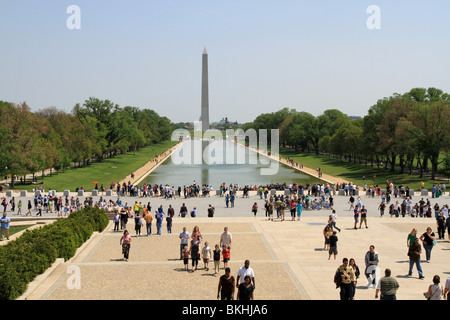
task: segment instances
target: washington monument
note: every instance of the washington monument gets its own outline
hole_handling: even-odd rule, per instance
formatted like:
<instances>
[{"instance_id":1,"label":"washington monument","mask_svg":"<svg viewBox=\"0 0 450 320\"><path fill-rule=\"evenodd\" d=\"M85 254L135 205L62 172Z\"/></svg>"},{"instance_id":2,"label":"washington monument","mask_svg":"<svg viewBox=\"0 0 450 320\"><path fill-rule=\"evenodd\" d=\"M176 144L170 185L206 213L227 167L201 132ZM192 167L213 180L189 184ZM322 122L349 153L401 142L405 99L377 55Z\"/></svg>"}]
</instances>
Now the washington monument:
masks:
<instances>
[{"instance_id":1,"label":"washington monument","mask_svg":"<svg viewBox=\"0 0 450 320\"><path fill-rule=\"evenodd\" d=\"M209 107L208 84L208 57L207 52L205 46L202 56L202 81L201 104L201 113L202 131L205 131L209 129Z\"/></svg>"}]
</instances>

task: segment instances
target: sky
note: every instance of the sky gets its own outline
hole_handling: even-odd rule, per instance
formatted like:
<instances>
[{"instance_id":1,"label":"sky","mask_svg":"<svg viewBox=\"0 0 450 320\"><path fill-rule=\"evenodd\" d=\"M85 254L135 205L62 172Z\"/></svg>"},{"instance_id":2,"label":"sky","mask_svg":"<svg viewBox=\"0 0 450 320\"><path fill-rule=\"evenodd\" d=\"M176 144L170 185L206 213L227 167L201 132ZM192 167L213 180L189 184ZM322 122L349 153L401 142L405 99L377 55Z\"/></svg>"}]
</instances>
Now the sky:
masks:
<instances>
[{"instance_id":1,"label":"sky","mask_svg":"<svg viewBox=\"0 0 450 320\"><path fill-rule=\"evenodd\" d=\"M35 111L52 106L68 112L78 103L82 103L90 97L109 100L122 107L129 106L152 109L174 122L191 122L199 119L201 102L201 62L204 46L208 50L210 122L218 121L227 116L229 120L241 123L252 121L260 114L275 112L286 107L318 116L328 109L338 109L350 116L365 116L378 99L404 93L415 87L435 87L450 93L450 0L415 1L349 0L243 0L239 1L193 0L125 0L70 0L0 0L0 100L18 103L26 102ZM79 29L69 29L66 21L73 22L73 11L66 12L71 4L79 7ZM367 11L370 5L376 5L380 12ZM370 24L377 23L378 29L368 28Z\"/></svg>"}]
</instances>

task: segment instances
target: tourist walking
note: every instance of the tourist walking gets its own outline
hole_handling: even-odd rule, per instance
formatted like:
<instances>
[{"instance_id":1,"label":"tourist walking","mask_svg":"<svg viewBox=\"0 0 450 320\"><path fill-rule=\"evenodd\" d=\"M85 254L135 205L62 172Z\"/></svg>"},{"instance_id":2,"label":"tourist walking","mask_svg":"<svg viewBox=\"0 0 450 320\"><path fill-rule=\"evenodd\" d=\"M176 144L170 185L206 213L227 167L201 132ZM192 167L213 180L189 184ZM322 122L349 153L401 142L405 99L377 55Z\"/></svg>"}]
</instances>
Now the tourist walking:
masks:
<instances>
[{"instance_id":1,"label":"tourist walking","mask_svg":"<svg viewBox=\"0 0 450 320\"><path fill-rule=\"evenodd\" d=\"M28 211L26 215L27 217L28 215L32 216L32 205L31 200L28 200L28 207L27 205ZM59 213L58 216L60 216Z\"/></svg>"},{"instance_id":2,"label":"tourist walking","mask_svg":"<svg viewBox=\"0 0 450 320\"><path fill-rule=\"evenodd\" d=\"M228 227L224 227L224 231L221 235L220 239L220 243L219 243L222 248L223 248L226 246L230 249L231 249L232 239L232 235L229 231Z\"/></svg>"},{"instance_id":3,"label":"tourist walking","mask_svg":"<svg viewBox=\"0 0 450 320\"><path fill-rule=\"evenodd\" d=\"M209 271L209 263L211 256L211 249L208 244L208 242L205 242L204 246L202 249L201 253L201 257L203 261L204 265L204 269L207 271Z\"/></svg>"},{"instance_id":4,"label":"tourist walking","mask_svg":"<svg viewBox=\"0 0 450 320\"><path fill-rule=\"evenodd\" d=\"M356 280L353 268L349 266L347 258L343 258L342 265L338 267L335 273L334 279L335 285L336 283L336 288L340 288L340 300L352 300L352 289L351 287L356 285Z\"/></svg>"},{"instance_id":5,"label":"tourist walking","mask_svg":"<svg viewBox=\"0 0 450 320\"><path fill-rule=\"evenodd\" d=\"M250 276L246 275L244 278L244 282L240 284L239 285L238 287L237 300L254 300L254 286L252 285Z\"/></svg>"},{"instance_id":6,"label":"tourist walking","mask_svg":"<svg viewBox=\"0 0 450 320\"><path fill-rule=\"evenodd\" d=\"M333 234L333 229L332 231L331 225L326 225L323 231L324 239L324 250L328 250L330 246L330 242L329 239L332 234Z\"/></svg>"},{"instance_id":7,"label":"tourist walking","mask_svg":"<svg viewBox=\"0 0 450 320\"><path fill-rule=\"evenodd\" d=\"M378 268L379 258L378 252L375 251L375 247L374 245L370 245L369 250L366 254L365 257L365 265L366 267L365 271L365 275L367 279L367 287L370 288L370 287L375 288L379 280L377 276L378 272Z\"/></svg>"},{"instance_id":8,"label":"tourist walking","mask_svg":"<svg viewBox=\"0 0 450 320\"><path fill-rule=\"evenodd\" d=\"M210 203L207 211L207 216L209 217L213 217L215 212L215 209Z\"/></svg>"},{"instance_id":9,"label":"tourist walking","mask_svg":"<svg viewBox=\"0 0 450 320\"><path fill-rule=\"evenodd\" d=\"M280 201L277 201L279 208L279 214L278 218L281 218L281 221L284 221L285 215L285 211L286 205L284 201L278 200Z\"/></svg>"},{"instance_id":10,"label":"tourist walking","mask_svg":"<svg viewBox=\"0 0 450 320\"><path fill-rule=\"evenodd\" d=\"M338 253L337 246L338 238L336 234L338 233L335 231L333 231L333 233L329 238L329 255L328 260L330 260L332 254L333 256L334 254L334 260L336 260L336 257Z\"/></svg>"},{"instance_id":11,"label":"tourist walking","mask_svg":"<svg viewBox=\"0 0 450 320\"><path fill-rule=\"evenodd\" d=\"M220 277L218 287L217 296L218 300L220 295L221 300L234 300L235 286L235 278L231 275L231 271L229 267L225 268L225 274Z\"/></svg>"},{"instance_id":12,"label":"tourist walking","mask_svg":"<svg viewBox=\"0 0 450 320\"><path fill-rule=\"evenodd\" d=\"M355 207L354 210L354 227L355 231L357 229L357 225L359 221L360 213L360 211L358 207Z\"/></svg>"},{"instance_id":13,"label":"tourist walking","mask_svg":"<svg viewBox=\"0 0 450 320\"><path fill-rule=\"evenodd\" d=\"M258 206L256 202L255 201L252 207L252 211L254 215L255 218L258 210Z\"/></svg>"},{"instance_id":14,"label":"tourist walking","mask_svg":"<svg viewBox=\"0 0 450 320\"><path fill-rule=\"evenodd\" d=\"M229 208L229 201L230 201L228 193L227 195L226 193L225 198L226 207Z\"/></svg>"},{"instance_id":15,"label":"tourist walking","mask_svg":"<svg viewBox=\"0 0 450 320\"><path fill-rule=\"evenodd\" d=\"M335 210L333 208L332 213L330 216L331 221L331 225L334 231L335 228L336 229L340 232L342 230L336 226L337 215Z\"/></svg>"},{"instance_id":16,"label":"tourist walking","mask_svg":"<svg viewBox=\"0 0 450 320\"><path fill-rule=\"evenodd\" d=\"M5 236L8 241L9 239L9 235L10 223L11 221L6 212L3 212L2 218L0 220L0 227L1 241L3 241Z\"/></svg>"},{"instance_id":17,"label":"tourist walking","mask_svg":"<svg viewBox=\"0 0 450 320\"><path fill-rule=\"evenodd\" d=\"M228 245L225 245L222 250L222 253L224 265L224 269L228 267L228 263L230 259L230 250Z\"/></svg>"},{"instance_id":18,"label":"tourist walking","mask_svg":"<svg viewBox=\"0 0 450 320\"><path fill-rule=\"evenodd\" d=\"M429 263L431 258L431 252L435 242L435 235L432 231L431 227L427 227L426 232L424 233L420 236L420 240L421 240L426 253L426 257L427 263Z\"/></svg>"},{"instance_id":19,"label":"tourist walking","mask_svg":"<svg viewBox=\"0 0 450 320\"><path fill-rule=\"evenodd\" d=\"M18 213L16 214L21 215L22 215L22 200L19 200L17 207L18 207Z\"/></svg>"},{"instance_id":20,"label":"tourist walking","mask_svg":"<svg viewBox=\"0 0 450 320\"><path fill-rule=\"evenodd\" d=\"M445 227L446 217L445 219L444 214L441 210L439 213L439 215L436 219L437 228L440 241L441 240L445 240Z\"/></svg>"},{"instance_id":21,"label":"tourist walking","mask_svg":"<svg viewBox=\"0 0 450 320\"><path fill-rule=\"evenodd\" d=\"M15 197L12 197L10 202L11 210L14 214L15 208Z\"/></svg>"},{"instance_id":22,"label":"tourist walking","mask_svg":"<svg viewBox=\"0 0 450 320\"><path fill-rule=\"evenodd\" d=\"M234 206L234 202L236 197L234 193L231 193L230 198L230 200L231 208L235 207Z\"/></svg>"},{"instance_id":23,"label":"tourist walking","mask_svg":"<svg viewBox=\"0 0 450 320\"><path fill-rule=\"evenodd\" d=\"M408 255L410 260L409 261L409 270L408 275L412 277L412 270L415 263L417 270L419 274L419 279L423 279L424 278L423 273L420 262L421 246L419 242L419 238L416 238L414 242L409 246Z\"/></svg>"},{"instance_id":24,"label":"tourist walking","mask_svg":"<svg viewBox=\"0 0 450 320\"><path fill-rule=\"evenodd\" d=\"M351 289L351 300L354 300L354 298L356 291L356 287L357 281L360 275L360 272L359 268L356 264L355 260L352 258L350 258L349 261L349 266L352 267L353 271L355 275L355 280L354 285L350 287Z\"/></svg>"},{"instance_id":25,"label":"tourist walking","mask_svg":"<svg viewBox=\"0 0 450 320\"><path fill-rule=\"evenodd\" d=\"M143 222L142 221L141 217L140 217L139 213L136 213L135 216L134 221L135 219L135 227L136 237L139 237L141 234L141 227Z\"/></svg>"},{"instance_id":26,"label":"tourist walking","mask_svg":"<svg viewBox=\"0 0 450 320\"><path fill-rule=\"evenodd\" d=\"M268 220L269 220L273 221L273 213L274 205L272 197L271 196L269 203L269 215Z\"/></svg>"},{"instance_id":27,"label":"tourist walking","mask_svg":"<svg viewBox=\"0 0 450 320\"><path fill-rule=\"evenodd\" d=\"M201 242L198 237L197 235L194 235L192 240L191 241L190 250L189 250L192 262L192 271L193 273L196 269L197 271L198 263L198 262L200 258L200 249L199 247Z\"/></svg>"},{"instance_id":28,"label":"tourist walking","mask_svg":"<svg viewBox=\"0 0 450 320\"><path fill-rule=\"evenodd\" d=\"M190 235L185 226L183 229L181 233L179 234L180 244L180 261L183 257L183 251L186 246L188 246L189 242Z\"/></svg>"},{"instance_id":29,"label":"tourist walking","mask_svg":"<svg viewBox=\"0 0 450 320\"><path fill-rule=\"evenodd\" d=\"M146 232L147 236L151 236L152 229L152 225L153 217L151 213L151 207L150 210L148 209L143 217L146 223Z\"/></svg>"},{"instance_id":30,"label":"tourist walking","mask_svg":"<svg viewBox=\"0 0 450 320\"><path fill-rule=\"evenodd\" d=\"M290 206L291 220L293 221L295 220L296 212L296 208L297 204L293 199L290 204Z\"/></svg>"},{"instance_id":31,"label":"tourist walking","mask_svg":"<svg viewBox=\"0 0 450 320\"><path fill-rule=\"evenodd\" d=\"M188 271L189 259L190 254L189 249L187 245L185 245L181 251L181 259L183 259L184 265L184 270Z\"/></svg>"},{"instance_id":32,"label":"tourist walking","mask_svg":"<svg viewBox=\"0 0 450 320\"><path fill-rule=\"evenodd\" d=\"M415 239L417 239L417 231L414 227L411 232L408 234L407 241L407 247L409 248L412 243L414 243Z\"/></svg>"},{"instance_id":33,"label":"tourist walking","mask_svg":"<svg viewBox=\"0 0 450 320\"><path fill-rule=\"evenodd\" d=\"M172 208L172 212L168 213L167 218L166 216L167 229L167 233L169 234L173 233L172 232L173 219L174 213Z\"/></svg>"},{"instance_id":34,"label":"tourist walking","mask_svg":"<svg viewBox=\"0 0 450 320\"><path fill-rule=\"evenodd\" d=\"M359 227L361 229L362 224L363 222L365 223L365 227L368 228L367 223L367 210L363 204L362 207L360 210L361 215L361 219Z\"/></svg>"},{"instance_id":35,"label":"tourist walking","mask_svg":"<svg viewBox=\"0 0 450 320\"><path fill-rule=\"evenodd\" d=\"M433 278L433 284L430 285L426 294L427 300L444 300L444 291L442 286L440 283L440 276L436 274Z\"/></svg>"},{"instance_id":36,"label":"tourist walking","mask_svg":"<svg viewBox=\"0 0 450 320\"><path fill-rule=\"evenodd\" d=\"M376 288L375 299L377 299L379 294L380 294L380 300L397 300L396 296L399 286L398 282L395 278L391 277L391 270L389 269L385 269L385 276L381 278Z\"/></svg>"},{"instance_id":37,"label":"tourist walking","mask_svg":"<svg viewBox=\"0 0 450 320\"><path fill-rule=\"evenodd\" d=\"M120 215L118 211L116 211L113 218L114 226L114 232L119 231Z\"/></svg>"},{"instance_id":38,"label":"tourist walking","mask_svg":"<svg viewBox=\"0 0 450 320\"><path fill-rule=\"evenodd\" d=\"M303 206L300 200L299 200L296 206L297 214L297 219L300 220L303 208Z\"/></svg>"},{"instance_id":39,"label":"tourist walking","mask_svg":"<svg viewBox=\"0 0 450 320\"><path fill-rule=\"evenodd\" d=\"M383 202L379 205L378 209L380 213L380 217L383 217L386 206L387 205Z\"/></svg>"},{"instance_id":40,"label":"tourist walking","mask_svg":"<svg viewBox=\"0 0 450 320\"><path fill-rule=\"evenodd\" d=\"M201 242L203 239L203 237L200 231L198 226L194 226L191 236L193 239L196 235Z\"/></svg>"},{"instance_id":41,"label":"tourist walking","mask_svg":"<svg viewBox=\"0 0 450 320\"><path fill-rule=\"evenodd\" d=\"M132 239L127 230L125 230L120 240L120 244L122 247L122 252L125 261L128 261L131 244Z\"/></svg>"},{"instance_id":42,"label":"tourist walking","mask_svg":"<svg viewBox=\"0 0 450 320\"><path fill-rule=\"evenodd\" d=\"M248 276L250 277L251 281L253 284L253 288L255 288L255 275L254 271L250 266L250 262L249 260L245 260L244 265L238 271L237 275L237 279L236 281L238 286L242 283L244 283L245 277Z\"/></svg>"},{"instance_id":43,"label":"tourist walking","mask_svg":"<svg viewBox=\"0 0 450 320\"><path fill-rule=\"evenodd\" d=\"M128 213L124 208L122 209L121 210L121 214L120 212L121 218L121 229L126 229L126 227L128 220Z\"/></svg>"},{"instance_id":44,"label":"tourist walking","mask_svg":"<svg viewBox=\"0 0 450 320\"><path fill-rule=\"evenodd\" d=\"M215 248L213 251L214 269L214 275L216 276L219 272L221 256L221 252L219 244L217 244L216 243Z\"/></svg>"},{"instance_id":45,"label":"tourist walking","mask_svg":"<svg viewBox=\"0 0 450 320\"><path fill-rule=\"evenodd\" d=\"M266 200L264 205L265 213L265 217L270 219L269 212L269 202L270 201Z\"/></svg>"},{"instance_id":46,"label":"tourist walking","mask_svg":"<svg viewBox=\"0 0 450 320\"><path fill-rule=\"evenodd\" d=\"M6 201L6 197L4 197L1 204L2 204L3 208L4 208L3 212L6 212L8 204L7 199Z\"/></svg>"},{"instance_id":47,"label":"tourist walking","mask_svg":"<svg viewBox=\"0 0 450 320\"><path fill-rule=\"evenodd\" d=\"M184 202L180 208L179 216L180 216L180 214L183 219L186 215L188 210L185 204Z\"/></svg>"},{"instance_id":48,"label":"tourist walking","mask_svg":"<svg viewBox=\"0 0 450 320\"><path fill-rule=\"evenodd\" d=\"M37 217L38 215L42 217L42 203L40 202L38 202L38 206L37 207L38 213L36 215Z\"/></svg>"},{"instance_id":49,"label":"tourist walking","mask_svg":"<svg viewBox=\"0 0 450 320\"><path fill-rule=\"evenodd\" d=\"M156 224L157 228L157 235L161 235L162 233L162 224L164 216L164 214L158 210L155 213Z\"/></svg>"}]
</instances>

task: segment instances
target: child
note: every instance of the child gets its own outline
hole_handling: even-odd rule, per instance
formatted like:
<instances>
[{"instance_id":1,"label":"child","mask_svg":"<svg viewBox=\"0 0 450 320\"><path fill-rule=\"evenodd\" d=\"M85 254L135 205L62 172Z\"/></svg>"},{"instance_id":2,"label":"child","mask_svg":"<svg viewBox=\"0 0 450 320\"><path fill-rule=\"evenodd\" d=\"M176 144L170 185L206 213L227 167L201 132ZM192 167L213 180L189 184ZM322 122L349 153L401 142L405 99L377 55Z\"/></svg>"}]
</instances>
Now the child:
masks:
<instances>
[{"instance_id":1,"label":"child","mask_svg":"<svg viewBox=\"0 0 450 320\"><path fill-rule=\"evenodd\" d=\"M222 251L224 265L224 269L228 267L228 262L230 258L230 252L229 245L225 245L224 249Z\"/></svg>"},{"instance_id":2,"label":"child","mask_svg":"<svg viewBox=\"0 0 450 320\"><path fill-rule=\"evenodd\" d=\"M208 244L208 242L205 242L205 244L202 250L202 257L204 264L204 269L207 271L209 271L209 262L211 255L211 250Z\"/></svg>"},{"instance_id":3,"label":"child","mask_svg":"<svg viewBox=\"0 0 450 320\"><path fill-rule=\"evenodd\" d=\"M183 254L184 266L186 271L189 271L188 265L189 263L189 250L187 245L185 245L183 250Z\"/></svg>"},{"instance_id":4,"label":"child","mask_svg":"<svg viewBox=\"0 0 450 320\"><path fill-rule=\"evenodd\" d=\"M214 266L215 272L214 274L216 277L219 272L220 262L220 257L221 251L219 245L220 244L216 244L215 246L215 250L213 252Z\"/></svg>"}]
</instances>

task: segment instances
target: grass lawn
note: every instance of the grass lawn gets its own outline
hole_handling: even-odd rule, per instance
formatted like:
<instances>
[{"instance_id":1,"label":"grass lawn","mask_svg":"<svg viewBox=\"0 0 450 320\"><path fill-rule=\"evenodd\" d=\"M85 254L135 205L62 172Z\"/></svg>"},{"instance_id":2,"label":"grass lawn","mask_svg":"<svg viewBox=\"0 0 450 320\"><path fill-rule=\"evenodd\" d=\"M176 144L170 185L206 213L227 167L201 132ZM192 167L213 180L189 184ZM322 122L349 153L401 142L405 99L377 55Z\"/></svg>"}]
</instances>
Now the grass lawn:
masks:
<instances>
[{"instance_id":1,"label":"grass lawn","mask_svg":"<svg viewBox=\"0 0 450 320\"><path fill-rule=\"evenodd\" d=\"M22 225L20 226L10 226L9 230L9 234L10 236L16 233L21 232L21 231L26 229L34 225Z\"/></svg>"},{"instance_id":2,"label":"grass lawn","mask_svg":"<svg viewBox=\"0 0 450 320\"><path fill-rule=\"evenodd\" d=\"M384 186L387 180L391 181L398 186L402 184L408 186L414 190L418 191L422 180L425 184L425 188L430 190L433 184L441 183L449 184L447 179L429 180L429 173L425 174L423 178L419 178L419 175L400 174L396 172L392 173L389 168L385 170L384 168L367 165L344 161L334 158L321 155L317 155L313 153L306 153L298 152L294 150L280 147L280 156L284 158L289 158L307 167L314 169L320 167L322 172L326 174L353 182L357 185L363 186L363 176L366 177L366 183L369 187L371 184ZM376 180L374 177L376 174Z\"/></svg>"},{"instance_id":3,"label":"grass lawn","mask_svg":"<svg viewBox=\"0 0 450 320\"><path fill-rule=\"evenodd\" d=\"M98 182L99 188L102 184L108 189L111 183L120 181L130 174L144 165L154 157L155 153L160 154L177 144L177 141L166 141L142 148L134 153L130 152L106 159L100 163L95 163L79 168L74 168L43 177L39 177L37 182L43 182L43 184L37 185L27 185L15 184L15 190L26 190L30 191L34 188L41 186L46 190L55 190L59 192L66 190L74 191L78 187L82 187L87 191L92 191L95 187L94 182Z\"/></svg>"}]
</instances>

